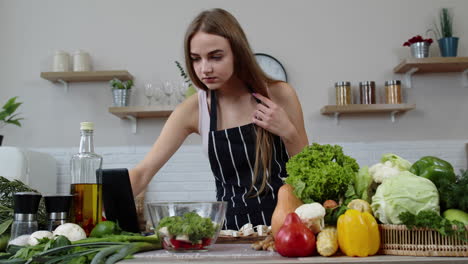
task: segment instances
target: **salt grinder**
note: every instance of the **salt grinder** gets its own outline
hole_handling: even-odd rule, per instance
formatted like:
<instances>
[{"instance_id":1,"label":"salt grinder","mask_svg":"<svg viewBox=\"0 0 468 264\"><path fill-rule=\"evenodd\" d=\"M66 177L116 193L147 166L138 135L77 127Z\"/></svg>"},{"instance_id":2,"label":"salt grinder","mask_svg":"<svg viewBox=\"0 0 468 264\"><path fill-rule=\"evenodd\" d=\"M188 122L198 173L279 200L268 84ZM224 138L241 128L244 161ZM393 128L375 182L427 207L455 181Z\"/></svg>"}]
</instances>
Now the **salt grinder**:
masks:
<instances>
[{"instance_id":1,"label":"salt grinder","mask_svg":"<svg viewBox=\"0 0 468 264\"><path fill-rule=\"evenodd\" d=\"M53 231L56 227L60 225L68 222L69 212L71 205L73 195L48 195L44 197L46 210L48 217L48 222L47 226L49 231Z\"/></svg>"},{"instance_id":2,"label":"salt grinder","mask_svg":"<svg viewBox=\"0 0 468 264\"><path fill-rule=\"evenodd\" d=\"M41 194L33 192L18 192L13 194L14 208L14 220L12 225L10 241L22 235L28 235L38 230L37 214L40 200L42 196Z\"/></svg>"}]
</instances>

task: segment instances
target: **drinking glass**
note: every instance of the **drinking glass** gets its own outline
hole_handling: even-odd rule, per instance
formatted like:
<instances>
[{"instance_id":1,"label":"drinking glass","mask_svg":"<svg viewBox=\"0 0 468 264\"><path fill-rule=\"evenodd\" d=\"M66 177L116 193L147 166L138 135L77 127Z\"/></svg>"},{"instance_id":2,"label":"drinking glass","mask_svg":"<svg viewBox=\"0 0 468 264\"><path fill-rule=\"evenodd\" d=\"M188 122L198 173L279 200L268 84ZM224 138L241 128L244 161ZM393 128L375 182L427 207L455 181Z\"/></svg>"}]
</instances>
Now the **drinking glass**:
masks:
<instances>
[{"instance_id":1,"label":"drinking glass","mask_svg":"<svg viewBox=\"0 0 468 264\"><path fill-rule=\"evenodd\" d=\"M163 91L167 98L167 105L171 105L171 96L174 91L174 87L172 82L167 80L165 82L164 80L162 87Z\"/></svg>"},{"instance_id":2,"label":"drinking glass","mask_svg":"<svg viewBox=\"0 0 468 264\"><path fill-rule=\"evenodd\" d=\"M183 81L184 82L181 82L177 88L178 102L180 103L184 101L186 92L188 90L189 84L187 82Z\"/></svg>"},{"instance_id":3,"label":"drinking glass","mask_svg":"<svg viewBox=\"0 0 468 264\"><path fill-rule=\"evenodd\" d=\"M151 104L151 99L154 95L154 89L151 83L147 83L144 85L145 89L144 91L146 98L147 96L148 102L148 106L152 105Z\"/></svg>"},{"instance_id":4,"label":"drinking glass","mask_svg":"<svg viewBox=\"0 0 468 264\"><path fill-rule=\"evenodd\" d=\"M154 93L153 95L156 105L160 105L164 104L159 100L163 101L161 97L162 97L163 93L162 88L161 86L155 86L154 89Z\"/></svg>"}]
</instances>

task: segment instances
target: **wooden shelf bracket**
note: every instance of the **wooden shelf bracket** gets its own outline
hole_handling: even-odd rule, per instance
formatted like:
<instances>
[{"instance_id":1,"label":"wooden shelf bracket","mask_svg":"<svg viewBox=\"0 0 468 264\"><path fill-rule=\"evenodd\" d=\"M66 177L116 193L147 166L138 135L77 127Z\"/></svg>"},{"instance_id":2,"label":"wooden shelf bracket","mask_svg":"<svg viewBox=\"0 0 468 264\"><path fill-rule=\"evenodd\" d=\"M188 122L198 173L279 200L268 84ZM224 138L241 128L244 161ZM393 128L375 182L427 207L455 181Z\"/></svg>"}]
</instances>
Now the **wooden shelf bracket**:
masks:
<instances>
[{"instance_id":1,"label":"wooden shelf bracket","mask_svg":"<svg viewBox=\"0 0 468 264\"><path fill-rule=\"evenodd\" d=\"M405 74L405 79L406 87L408 88L412 88L412 75L419 70L417 69L419 68L412 68L407 72Z\"/></svg>"},{"instance_id":2,"label":"wooden shelf bracket","mask_svg":"<svg viewBox=\"0 0 468 264\"><path fill-rule=\"evenodd\" d=\"M339 117L340 113L339 112L335 112L334 114L335 124L338 125L339 123Z\"/></svg>"},{"instance_id":3,"label":"wooden shelf bracket","mask_svg":"<svg viewBox=\"0 0 468 264\"><path fill-rule=\"evenodd\" d=\"M390 118L392 123L395 123L395 118L398 113L398 111L392 111L390 114Z\"/></svg>"},{"instance_id":4,"label":"wooden shelf bracket","mask_svg":"<svg viewBox=\"0 0 468 264\"><path fill-rule=\"evenodd\" d=\"M65 81L61 79L59 79L56 81L64 85L64 89L65 93L68 93L68 90L69 86L68 82Z\"/></svg>"},{"instance_id":5,"label":"wooden shelf bracket","mask_svg":"<svg viewBox=\"0 0 468 264\"><path fill-rule=\"evenodd\" d=\"M465 69L462 73L462 77L463 87L464 87L468 88L468 69Z\"/></svg>"},{"instance_id":6,"label":"wooden shelf bracket","mask_svg":"<svg viewBox=\"0 0 468 264\"><path fill-rule=\"evenodd\" d=\"M131 115L126 115L125 118L129 119L129 120L131 123L131 129L133 134L136 134L137 130L137 118Z\"/></svg>"}]
</instances>

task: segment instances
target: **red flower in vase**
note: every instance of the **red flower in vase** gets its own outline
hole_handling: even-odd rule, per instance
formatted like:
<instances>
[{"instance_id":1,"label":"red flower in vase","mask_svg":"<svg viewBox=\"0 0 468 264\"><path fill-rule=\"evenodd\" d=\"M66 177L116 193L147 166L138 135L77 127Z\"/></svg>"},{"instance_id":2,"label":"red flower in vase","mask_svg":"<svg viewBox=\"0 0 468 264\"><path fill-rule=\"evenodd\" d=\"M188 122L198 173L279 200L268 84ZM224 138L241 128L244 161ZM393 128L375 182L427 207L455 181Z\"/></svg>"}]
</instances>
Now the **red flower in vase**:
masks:
<instances>
[{"instance_id":1,"label":"red flower in vase","mask_svg":"<svg viewBox=\"0 0 468 264\"><path fill-rule=\"evenodd\" d=\"M422 36L418 35L411 38L407 41L403 43L403 46L410 46L415 43L421 42L425 42L429 44L429 45L434 41L430 38L426 39L425 40Z\"/></svg>"}]
</instances>

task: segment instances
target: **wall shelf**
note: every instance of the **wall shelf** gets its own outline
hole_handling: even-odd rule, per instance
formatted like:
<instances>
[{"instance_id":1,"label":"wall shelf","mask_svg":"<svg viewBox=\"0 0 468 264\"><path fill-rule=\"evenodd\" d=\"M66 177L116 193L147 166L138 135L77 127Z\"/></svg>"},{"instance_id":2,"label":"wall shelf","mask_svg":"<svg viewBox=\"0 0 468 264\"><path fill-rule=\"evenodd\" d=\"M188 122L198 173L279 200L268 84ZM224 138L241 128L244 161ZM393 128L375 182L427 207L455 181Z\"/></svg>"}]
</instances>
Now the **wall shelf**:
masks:
<instances>
[{"instance_id":1,"label":"wall shelf","mask_svg":"<svg viewBox=\"0 0 468 264\"><path fill-rule=\"evenodd\" d=\"M336 123L338 124L340 114L356 114L379 113L390 113L391 122L395 122L395 118L396 114L401 113L412 110L416 107L415 104L352 104L348 105L327 105L321 108L321 115L334 115Z\"/></svg>"},{"instance_id":2,"label":"wall shelf","mask_svg":"<svg viewBox=\"0 0 468 264\"><path fill-rule=\"evenodd\" d=\"M58 82L63 84L66 92L68 89L68 83L75 82L96 82L109 81L114 78L117 78L123 81L132 80L133 76L129 72L125 70L117 70L113 71L97 71L75 72L41 72L41 78L48 80L52 82Z\"/></svg>"},{"instance_id":3,"label":"wall shelf","mask_svg":"<svg viewBox=\"0 0 468 264\"><path fill-rule=\"evenodd\" d=\"M401 73L405 75L406 86L410 89L412 85L411 78L414 73L435 73L458 72L462 72L463 86L468 87L468 57L430 57L428 58L409 58L402 61L399 65L394 68L394 73Z\"/></svg>"},{"instance_id":4,"label":"wall shelf","mask_svg":"<svg viewBox=\"0 0 468 264\"><path fill-rule=\"evenodd\" d=\"M127 107L110 107L109 112L120 118L125 119L130 119L132 126L132 133L136 134L137 128L137 119L142 118L162 118L170 116L174 109L174 106L131 106Z\"/></svg>"}]
</instances>

